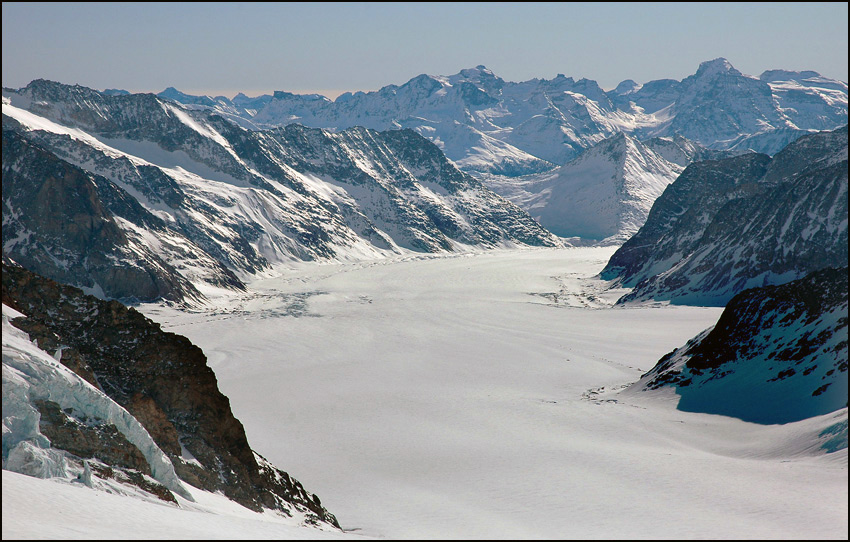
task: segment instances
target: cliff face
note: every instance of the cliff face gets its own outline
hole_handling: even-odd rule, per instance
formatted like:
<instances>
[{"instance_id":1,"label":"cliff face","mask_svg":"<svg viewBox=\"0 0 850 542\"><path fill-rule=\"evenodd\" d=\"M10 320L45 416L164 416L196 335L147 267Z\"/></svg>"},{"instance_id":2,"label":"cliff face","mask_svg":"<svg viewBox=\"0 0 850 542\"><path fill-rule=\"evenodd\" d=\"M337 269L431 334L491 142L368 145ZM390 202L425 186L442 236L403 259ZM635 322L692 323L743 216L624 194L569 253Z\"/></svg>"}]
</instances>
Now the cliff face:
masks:
<instances>
[{"instance_id":1,"label":"cliff face","mask_svg":"<svg viewBox=\"0 0 850 542\"><path fill-rule=\"evenodd\" d=\"M108 182L60 159L48 151L11 131L4 130L2 140L3 162L3 238L4 252L26 267L46 276L112 297L151 300L159 298L174 301L201 297L198 291L170 265L142 244L136 243L118 224L104 200L120 199ZM150 215L155 227L161 227L161 221ZM146 214L142 208L134 209L140 215Z\"/></svg>"},{"instance_id":2,"label":"cliff face","mask_svg":"<svg viewBox=\"0 0 850 542\"><path fill-rule=\"evenodd\" d=\"M228 400L218 389L215 375L207 365L205 354L185 337L162 331L159 325L115 301L106 302L4 262L2 272L2 302L27 316L12 320L12 324L30 335L42 350L59 350L60 361L101 390L136 418L171 461L179 478L197 487L210 491L220 491L233 500L253 510L269 508L287 512L293 507L311 513L317 520L338 526L335 517L322 507L318 498L304 490L301 484L270 464L250 448L242 424L233 416ZM38 406L46 423L44 435L58 435L71 452L109 460L109 464L131 466L145 472L137 457L107 426L95 430L75 431L73 420L66 419L58 407L48 402Z\"/></svg>"}]
</instances>

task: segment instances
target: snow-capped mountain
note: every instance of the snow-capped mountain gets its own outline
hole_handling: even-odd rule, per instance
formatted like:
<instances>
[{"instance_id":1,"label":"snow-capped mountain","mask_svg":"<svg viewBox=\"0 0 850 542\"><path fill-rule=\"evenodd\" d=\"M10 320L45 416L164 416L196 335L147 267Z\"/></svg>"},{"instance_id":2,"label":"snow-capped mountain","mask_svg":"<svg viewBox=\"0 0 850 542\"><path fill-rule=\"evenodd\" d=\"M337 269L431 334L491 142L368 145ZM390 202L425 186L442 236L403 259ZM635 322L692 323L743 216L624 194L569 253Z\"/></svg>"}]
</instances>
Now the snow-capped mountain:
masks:
<instances>
[{"instance_id":1,"label":"snow-capped mountain","mask_svg":"<svg viewBox=\"0 0 850 542\"><path fill-rule=\"evenodd\" d=\"M679 396L679 410L720 414L763 424L782 424L833 412L846 406L848 393L848 268L824 269L783 285L750 289L735 296L726 307L717 324L663 358L631 388L638 390L650 390L671 386ZM837 449L847 444L847 422L836 428L832 448Z\"/></svg>"},{"instance_id":2,"label":"snow-capped mountain","mask_svg":"<svg viewBox=\"0 0 850 542\"><path fill-rule=\"evenodd\" d=\"M557 246L560 242L523 211L452 165L434 144L410 130L379 132L361 127L334 133L293 125L266 131L245 130L210 110L188 110L175 103L147 94L109 96L87 88L39 80L18 91L4 90L3 116L4 252L49 276L112 297L129 297L110 279L118 274L146 274L153 284L129 294L138 299L197 297L186 281L240 289L240 281L284 261L375 258L408 250L434 252L516 245ZM43 194L45 163L51 163L52 185L61 191L84 190L88 195L86 207L55 214L51 194ZM92 247L98 255L90 261L84 252ZM111 261L125 270L103 270ZM36 155L44 158L33 165L31 158Z\"/></svg>"},{"instance_id":3,"label":"snow-capped mountain","mask_svg":"<svg viewBox=\"0 0 850 542\"><path fill-rule=\"evenodd\" d=\"M846 266L848 261L847 243L848 133L846 126L838 130L806 136L789 145L773 158L762 154L749 154L723 160L698 162L691 165L657 199L643 227L612 256L602 274L603 279L617 279L618 284L634 289L618 302L655 299L681 303L723 306L736 294L748 288L788 282L825 267Z\"/></svg>"},{"instance_id":4,"label":"snow-capped mountain","mask_svg":"<svg viewBox=\"0 0 850 542\"><path fill-rule=\"evenodd\" d=\"M622 132L593 146L575 159L551 172L518 178L492 177L481 178L491 188L524 209L551 232L566 238L578 237L584 242L596 242L600 244L621 244L630 237L643 225L654 201L663 191L683 171L684 167L665 158L647 146ZM656 138L652 144L663 149L672 158L689 163L698 153L698 147L683 138L671 139Z\"/></svg>"},{"instance_id":5,"label":"snow-capped mountain","mask_svg":"<svg viewBox=\"0 0 850 542\"><path fill-rule=\"evenodd\" d=\"M171 88L160 94L192 107L211 108L245 126L266 127L295 123L338 131L357 125L379 130L410 128L435 142L462 170L512 176L527 175L565 164L591 146L621 131L640 139L681 135L709 149L754 150L772 155L798 137L809 132L834 129L847 123L847 83L822 77L815 72L768 71L758 77L743 74L722 58L702 63L695 74L680 81L665 79L639 84L629 79L605 93L595 81L559 75L552 80L538 79L517 83L505 81L482 65L448 76L419 75L401 86L390 85L373 92L345 93L333 101L319 95L298 95L281 91L249 100L243 95L233 99L187 96Z\"/></svg>"},{"instance_id":6,"label":"snow-capped mountain","mask_svg":"<svg viewBox=\"0 0 850 542\"><path fill-rule=\"evenodd\" d=\"M3 469L43 478L77 479L86 485L132 494L136 490L176 504L176 496L193 501L188 485L213 493L220 493L254 511L273 510L290 516L299 515L308 523L339 527L335 518L301 484L251 450L241 423L233 416L228 398L219 391L217 380L202 351L184 337L162 331L159 325L115 301L106 302L32 273L3 259Z\"/></svg>"}]
</instances>

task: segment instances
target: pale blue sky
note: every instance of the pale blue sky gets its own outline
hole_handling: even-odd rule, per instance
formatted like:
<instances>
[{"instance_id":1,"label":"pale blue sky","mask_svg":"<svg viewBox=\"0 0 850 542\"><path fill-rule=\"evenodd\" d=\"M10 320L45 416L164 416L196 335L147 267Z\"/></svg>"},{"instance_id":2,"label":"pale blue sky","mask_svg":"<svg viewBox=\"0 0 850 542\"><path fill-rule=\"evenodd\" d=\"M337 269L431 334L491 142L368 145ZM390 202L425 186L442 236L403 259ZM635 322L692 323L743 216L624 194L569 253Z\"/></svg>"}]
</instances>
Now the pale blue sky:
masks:
<instances>
[{"instance_id":1,"label":"pale blue sky","mask_svg":"<svg viewBox=\"0 0 850 542\"><path fill-rule=\"evenodd\" d=\"M251 96L276 90L336 94L346 90L374 90L388 84L401 84L421 73L448 75L482 63L507 81L554 77L558 74L593 79L608 90L627 77L641 83L660 78L681 79L695 72L700 62L723 56L742 72L756 76L766 69L815 70L830 78L848 80L848 3L494 3L408 3L146 4L30 3L2 2L2 85L18 89L37 77L92 87L158 92L170 85L189 93L233 96L239 90Z\"/></svg>"}]
</instances>

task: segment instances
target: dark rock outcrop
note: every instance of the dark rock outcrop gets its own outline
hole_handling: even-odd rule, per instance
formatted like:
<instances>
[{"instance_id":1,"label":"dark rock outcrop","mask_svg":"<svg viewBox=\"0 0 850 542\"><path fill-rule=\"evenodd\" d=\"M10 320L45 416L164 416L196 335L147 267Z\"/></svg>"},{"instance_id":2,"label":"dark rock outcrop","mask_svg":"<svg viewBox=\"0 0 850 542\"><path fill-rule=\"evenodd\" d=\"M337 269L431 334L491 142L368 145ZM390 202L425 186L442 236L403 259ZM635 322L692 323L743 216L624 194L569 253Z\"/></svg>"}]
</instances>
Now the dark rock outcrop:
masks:
<instances>
[{"instance_id":1,"label":"dark rock outcrop","mask_svg":"<svg viewBox=\"0 0 850 542\"><path fill-rule=\"evenodd\" d=\"M107 464L127 469L133 469L145 474L151 475L150 466L141 451L124 437L114 425L105 423L101 420L93 420L83 416L78 417L72 412L63 411L57 403L47 400L37 400L35 404L41 416L39 424L40 432L50 440L52 447L64 450L82 459L97 459Z\"/></svg>"},{"instance_id":2,"label":"dark rock outcrop","mask_svg":"<svg viewBox=\"0 0 850 542\"><path fill-rule=\"evenodd\" d=\"M62 347L61 360L71 369L86 367L84 373L110 397L140 421L157 444L170 458L179 477L195 486L211 491L220 491L233 500L253 510L265 508L287 511L292 506L311 512L315 518L338 526L334 517L299 483L274 467L251 450L242 425L233 415L227 398L218 390L216 378L201 350L184 337L167 332L138 312L115 301L104 301L4 262L2 270L2 302L28 316L11 322L25 331L43 348ZM66 438L76 455L99 457L88 449L95 445L89 432L82 437ZM53 432L72 427L45 404ZM99 435L104 436L109 432L101 427ZM73 349L73 355L63 355L67 349Z\"/></svg>"},{"instance_id":3,"label":"dark rock outcrop","mask_svg":"<svg viewBox=\"0 0 850 542\"><path fill-rule=\"evenodd\" d=\"M663 358L632 387L639 389L657 389L663 386L673 386L680 397L678 408L682 410L727 415L759 423L787 423L830 412L848 406L848 267L824 269L783 285L749 289L735 296L727 305L716 325Z\"/></svg>"}]
</instances>

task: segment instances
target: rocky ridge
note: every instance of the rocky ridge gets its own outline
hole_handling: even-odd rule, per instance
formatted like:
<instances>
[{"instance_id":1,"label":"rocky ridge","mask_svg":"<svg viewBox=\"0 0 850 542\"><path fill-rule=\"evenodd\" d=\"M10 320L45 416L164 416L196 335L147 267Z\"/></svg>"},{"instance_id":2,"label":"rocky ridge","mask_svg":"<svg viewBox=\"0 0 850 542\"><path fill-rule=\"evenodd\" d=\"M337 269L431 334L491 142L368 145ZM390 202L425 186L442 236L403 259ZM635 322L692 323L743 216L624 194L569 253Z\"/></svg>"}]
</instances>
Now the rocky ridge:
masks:
<instances>
[{"instance_id":1,"label":"rocky ridge","mask_svg":"<svg viewBox=\"0 0 850 542\"><path fill-rule=\"evenodd\" d=\"M459 170L431 142L409 130L379 132L359 127L335 133L293 125L266 131L248 131L209 111L194 111L151 95L107 95L90 89L37 80L21 91L4 90L3 118L4 148L4 252L28 265L37 260L44 274L94 290L99 286L106 297L127 297L89 267L70 271L49 256L63 251L62 240L36 221L51 220L53 229L66 227L77 216L46 216L29 212L44 208L48 201L20 198L41 188L46 173L28 157L36 152L66 173L56 178L59 187L70 174L79 188L88 191L93 209L85 220L105 223L112 237L82 238L75 249L93 248L127 268L146 270L157 287L139 288L136 297L141 300L195 297L189 286L206 283L218 287L241 288L241 281L270 270L273 264L295 260L337 260L379 258L408 251L437 252L520 245L557 246L560 242L520 209ZM7 197L6 183L14 186Z\"/></svg>"}]
</instances>

